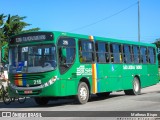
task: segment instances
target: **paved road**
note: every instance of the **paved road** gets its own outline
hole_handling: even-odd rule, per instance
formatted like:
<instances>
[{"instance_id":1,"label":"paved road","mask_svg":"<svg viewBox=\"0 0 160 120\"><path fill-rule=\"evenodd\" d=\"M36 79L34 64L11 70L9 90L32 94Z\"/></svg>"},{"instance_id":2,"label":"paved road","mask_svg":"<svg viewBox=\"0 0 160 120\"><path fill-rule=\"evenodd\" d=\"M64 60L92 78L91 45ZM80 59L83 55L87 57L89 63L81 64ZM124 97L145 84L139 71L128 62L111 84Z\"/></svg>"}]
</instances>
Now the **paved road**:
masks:
<instances>
[{"instance_id":1,"label":"paved road","mask_svg":"<svg viewBox=\"0 0 160 120\"><path fill-rule=\"evenodd\" d=\"M142 94L137 96L127 96L123 93L125 92L115 92L111 93L110 97L105 99L99 98L97 96L93 95L91 100L86 104L82 105L75 104L73 99L69 99L54 101L50 101L48 105L44 106L39 106L35 103L33 99L29 99L28 97L27 101L23 104L19 104L18 102L11 103L10 105L6 105L2 102L0 102L0 111L44 111L160 111L160 84L157 84L157 85L142 89ZM92 112L88 113L92 116L92 113L94 116L95 112L91 113ZM45 113L49 115L51 113ZM63 112L59 113L60 114Z\"/></svg>"}]
</instances>

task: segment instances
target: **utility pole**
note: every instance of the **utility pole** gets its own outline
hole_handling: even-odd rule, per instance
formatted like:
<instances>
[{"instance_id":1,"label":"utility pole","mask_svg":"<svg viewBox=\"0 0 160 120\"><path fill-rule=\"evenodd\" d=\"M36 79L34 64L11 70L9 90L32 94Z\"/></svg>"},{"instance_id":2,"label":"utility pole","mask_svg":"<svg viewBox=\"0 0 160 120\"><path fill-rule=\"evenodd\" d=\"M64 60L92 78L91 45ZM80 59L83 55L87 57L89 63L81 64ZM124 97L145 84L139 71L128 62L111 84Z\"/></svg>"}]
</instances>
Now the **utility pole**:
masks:
<instances>
[{"instance_id":1,"label":"utility pole","mask_svg":"<svg viewBox=\"0 0 160 120\"><path fill-rule=\"evenodd\" d=\"M140 43L140 0L138 0L138 40Z\"/></svg>"}]
</instances>

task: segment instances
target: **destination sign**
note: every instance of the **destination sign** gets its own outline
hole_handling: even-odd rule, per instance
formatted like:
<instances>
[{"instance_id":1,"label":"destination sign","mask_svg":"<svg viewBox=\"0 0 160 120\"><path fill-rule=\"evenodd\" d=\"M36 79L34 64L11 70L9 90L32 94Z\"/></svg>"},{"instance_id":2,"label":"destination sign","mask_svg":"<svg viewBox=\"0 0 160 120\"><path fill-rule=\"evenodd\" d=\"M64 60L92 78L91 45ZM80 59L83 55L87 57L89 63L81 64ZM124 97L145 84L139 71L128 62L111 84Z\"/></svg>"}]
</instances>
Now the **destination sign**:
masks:
<instances>
[{"instance_id":1,"label":"destination sign","mask_svg":"<svg viewBox=\"0 0 160 120\"><path fill-rule=\"evenodd\" d=\"M52 32L32 32L30 33L26 33L18 35L15 36L10 39L10 44L20 43L27 42L37 42L42 41L46 40L44 41L53 40L54 37Z\"/></svg>"}]
</instances>

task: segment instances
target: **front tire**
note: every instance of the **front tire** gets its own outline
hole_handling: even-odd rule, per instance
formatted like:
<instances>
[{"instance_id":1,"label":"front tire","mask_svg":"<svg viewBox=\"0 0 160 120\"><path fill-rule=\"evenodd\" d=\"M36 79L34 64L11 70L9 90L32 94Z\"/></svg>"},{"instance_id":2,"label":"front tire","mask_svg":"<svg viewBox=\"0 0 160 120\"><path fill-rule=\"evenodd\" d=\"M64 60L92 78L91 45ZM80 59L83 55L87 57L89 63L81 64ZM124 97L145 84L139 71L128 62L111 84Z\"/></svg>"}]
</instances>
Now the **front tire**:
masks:
<instances>
[{"instance_id":1,"label":"front tire","mask_svg":"<svg viewBox=\"0 0 160 120\"><path fill-rule=\"evenodd\" d=\"M129 90L124 90L125 94L128 95L139 95L141 92L141 88L139 79L136 77L135 77L133 81L133 89Z\"/></svg>"},{"instance_id":2,"label":"front tire","mask_svg":"<svg viewBox=\"0 0 160 120\"><path fill-rule=\"evenodd\" d=\"M49 99L45 97L38 97L34 98L36 103L39 105L46 105L48 103Z\"/></svg>"},{"instance_id":3,"label":"front tire","mask_svg":"<svg viewBox=\"0 0 160 120\"><path fill-rule=\"evenodd\" d=\"M26 97L19 97L18 100L19 103L24 103L26 101Z\"/></svg>"},{"instance_id":4,"label":"front tire","mask_svg":"<svg viewBox=\"0 0 160 120\"><path fill-rule=\"evenodd\" d=\"M78 93L76 97L78 103L80 104L84 104L88 102L89 96L89 92L88 85L84 82L80 82L78 88Z\"/></svg>"}]
</instances>

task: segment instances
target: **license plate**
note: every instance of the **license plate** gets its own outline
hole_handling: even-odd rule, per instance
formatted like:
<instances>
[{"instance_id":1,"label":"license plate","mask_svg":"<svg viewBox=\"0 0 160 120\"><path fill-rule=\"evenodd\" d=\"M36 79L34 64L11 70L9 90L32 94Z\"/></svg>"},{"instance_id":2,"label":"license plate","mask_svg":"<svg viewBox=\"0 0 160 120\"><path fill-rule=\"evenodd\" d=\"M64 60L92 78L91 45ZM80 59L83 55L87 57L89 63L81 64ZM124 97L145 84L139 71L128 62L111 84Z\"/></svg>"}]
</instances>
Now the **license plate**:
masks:
<instances>
[{"instance_id":1,"label":"license plate","mask_svg":"<svg viewBox=\"0 0 160 120\"><path fill-rule=\"evenodd\" d=\"M28 91L24 91L24 94L31 94L33 92L30 90L26 90Z\"/></svg>"}]
</instances>

